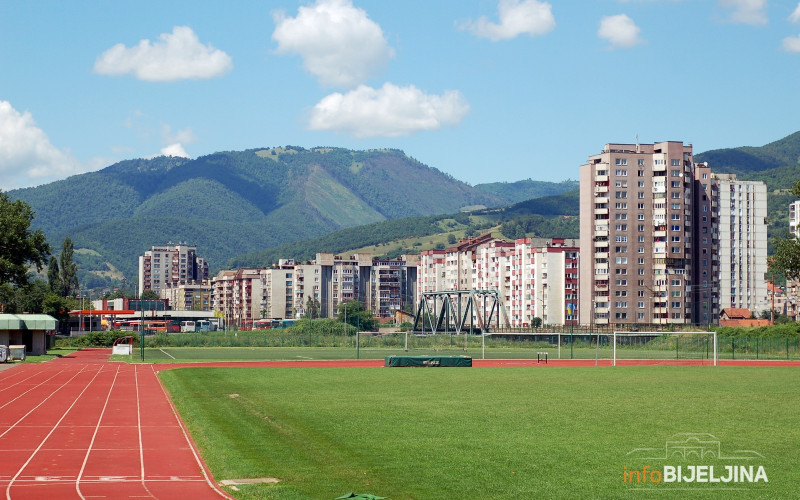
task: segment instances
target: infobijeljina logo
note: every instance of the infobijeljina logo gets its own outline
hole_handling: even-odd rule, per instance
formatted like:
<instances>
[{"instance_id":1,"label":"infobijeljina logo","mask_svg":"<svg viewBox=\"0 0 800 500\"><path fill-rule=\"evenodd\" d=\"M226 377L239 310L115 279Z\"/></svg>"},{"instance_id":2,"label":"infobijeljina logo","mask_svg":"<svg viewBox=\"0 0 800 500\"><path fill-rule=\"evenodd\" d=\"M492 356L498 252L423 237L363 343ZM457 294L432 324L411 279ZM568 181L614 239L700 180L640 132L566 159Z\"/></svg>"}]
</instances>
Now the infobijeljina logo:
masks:
<instances>
[{"instance_id":1,"label":"infobijeljina logo","mask_svg":"<svg viewBox=\"0 0 800 500\"><path fill-rule=\"evenodd\" d=\"M759 462L764 459L763 455L753 450L736 450L725 452L719 439L708 433L680 433L669 438L663 447L655 448L635 448L625 456L633 462L647 465L624 465L622 472L624 484L632 488L655 488L659 487L675 489L740 489L760 483L769 483L767 470Z\"/></svg>"}]
</instances>

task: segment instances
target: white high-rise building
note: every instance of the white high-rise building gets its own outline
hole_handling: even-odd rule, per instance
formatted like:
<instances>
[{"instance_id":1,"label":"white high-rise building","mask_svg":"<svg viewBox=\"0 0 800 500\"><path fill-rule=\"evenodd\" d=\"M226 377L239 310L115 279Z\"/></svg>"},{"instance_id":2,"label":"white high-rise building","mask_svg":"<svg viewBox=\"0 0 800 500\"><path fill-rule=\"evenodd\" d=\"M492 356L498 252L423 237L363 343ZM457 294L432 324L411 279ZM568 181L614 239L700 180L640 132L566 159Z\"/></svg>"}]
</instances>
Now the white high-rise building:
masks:
<instances>
[{"instance_id":1,"label":"white high-rise building","mask_svg":"<svg viewBox=\"0 0 800 500\"><path fill-rule=\"evenodd\" d=\"M771 308L767 290L767 210L767 188L763 182L738 180L735 174L711 174L717 184L719 196L719 261L720 303L722 308L745 308L756 314Z\"/></svg>"}]
</instances>

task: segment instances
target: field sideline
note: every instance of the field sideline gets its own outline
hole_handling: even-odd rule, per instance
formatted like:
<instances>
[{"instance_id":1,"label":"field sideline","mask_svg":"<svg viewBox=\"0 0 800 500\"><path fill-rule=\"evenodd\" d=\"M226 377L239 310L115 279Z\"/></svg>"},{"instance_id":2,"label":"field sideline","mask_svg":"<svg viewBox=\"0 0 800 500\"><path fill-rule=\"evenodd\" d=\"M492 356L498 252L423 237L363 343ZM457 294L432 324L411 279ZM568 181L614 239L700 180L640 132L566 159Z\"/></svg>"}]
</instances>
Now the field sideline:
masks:
<instances>
[{"instance_id":1,"label":"field sideline","mask_svg":"<svg viewBox=\"0 0 800 500\"><path fill-rule=\"evenodd\" d=\"M172 370L175 365L164 365L160 375L216 479L275 477L277 484L249 484L229 493L235 497L289 499L334 498L350 491L392 498L430 498L629 497L641 488L655 488L659 496L756 497L790 498L795 496L800 436L795 414L800 402L800 385L796 368L766 367L635 366L534 369L524 367L465 369L316 368L277 370L254 368L195 368ZM763 466L770 481L718 486L710 484L640 484L624 481L624 472L647 466L702 464L717 465L717 470L730 463L717 458L674 462L643 460L628 453L639 448L663 448L671 437L688 433L712 434L724 450L753 450L761 456L750 464Z\"/></svg>"}]
</instances>

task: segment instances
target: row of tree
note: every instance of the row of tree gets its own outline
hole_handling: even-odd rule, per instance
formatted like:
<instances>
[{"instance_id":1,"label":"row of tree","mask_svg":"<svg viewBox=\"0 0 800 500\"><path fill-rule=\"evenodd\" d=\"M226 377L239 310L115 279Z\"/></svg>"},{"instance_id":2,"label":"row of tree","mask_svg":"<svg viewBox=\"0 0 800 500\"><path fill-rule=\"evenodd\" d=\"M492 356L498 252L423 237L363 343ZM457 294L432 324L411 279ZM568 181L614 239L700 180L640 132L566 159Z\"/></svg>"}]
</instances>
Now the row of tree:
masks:
<instances>
[{"instance_id":1,"label":"row of tree","mask_svg":"<svg viewBox=\"0 0 800 500\"><path fill-rule=\"evenodd\" d=\"M0 313L40 313L49 314L59 320L62 325L67 326L69 310L79 307L77 297L79 290L76 264L73 260L74 247L70 238L65 238L59 258L53 256L45 235L41 230L32 230L31 225L34 218L34 212L28 204L20 200L12 201L6 193L0 192ZM47 262L47 281L37 277L33 270L41 272L45 266Z\"/></svg>"}]
</instances>

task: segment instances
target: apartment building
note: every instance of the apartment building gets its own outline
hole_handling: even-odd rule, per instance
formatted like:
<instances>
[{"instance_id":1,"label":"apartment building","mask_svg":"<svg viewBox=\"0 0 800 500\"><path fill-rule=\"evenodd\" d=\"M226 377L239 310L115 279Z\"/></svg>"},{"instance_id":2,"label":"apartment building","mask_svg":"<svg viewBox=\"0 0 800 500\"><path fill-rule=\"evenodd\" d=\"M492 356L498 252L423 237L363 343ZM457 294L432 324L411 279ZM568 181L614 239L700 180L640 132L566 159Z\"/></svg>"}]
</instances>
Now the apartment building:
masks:
<instances>
[{"instance_id":1,"label":"apartment building","mask_svg":"<svg viewBox=\"0 0 800 500\"><path fill-rule=\"evenodd\" d=\"M580 254L582 258L580 281L583 286L578 310L581 324L684 324L711 320L719 307L716 271L714 203L714 187L708 165L694 163L691 145L669 141L652 144L606 144L600 153L589 157L587 163L580 167Z\"/></svg>"},{"instance_id":2,"label":"apartment building","mask_svg":"<svg viewBox=\"0 0 800 500\"><path fill-rule=\"evenodd\" d=\"M736 174L712 174L717 185L719 194L719 262L720 302L723 308L740 308L747 309L757 314L772 309L767 288L767 204L767 189L765 183L758 181L746 181L738 180Z\"/></svg>"},{"instance_id":3,"label":"apartment building","mask_svg":"<svg viewBox=\"0 0 800 500\"><path fill-rule=\"evenodd\" d=\"M153 246L139 258L138 279L138 286L139 294L146 290L151 290L157 293L164 289L177 287L181 285L199 285L209 279L209 266L205 260L197 255L197 248L183 243L175 244L170 243L164 245Z\"/></svg>"},{"instance_id":4,"label":"apartment building","mask_svg":"<svg viewBox=\"0 0 800 500\"><path fill-rule=\"evenodd\" d=\"M418 257L414 255L405 255L398 259L373 259L370 271L370 283L368 300L364 307L370 310L379 318L394 318L396 311L414 312L414 299L416 295Z\"/></svg>"},{"instance_id":5,"label":"apartment building","mask_svg":"<svg viewBox=\"0 0 800 500\"><path fill-rule=\"evenodd\" d=\"M183 284L176 287L164 288L160 289L160 297L168 300L172 310L189 311L209 311L213 309L212 296L212 288L209 281L204 284Z\"/></svg>"},{"instance_id":6,"label":"apartment building","mask_svg":"<svg viewBox=\"0 0 800 500\"><path fill-rule=\"evenodd\" d=\"M579 250L577 240L558 238L551 239L533 238L524 238L515 240L511 264L510 300L506 299L509 319L513 327L523 327L532 325L537 317L545 324L578 325L578 288Z\"/></svg>"},{"instance_id":7,"label":"apartment building","mask_svg":"<svg viewBox=\"0 0 800 500\"><path fill-rule=\"evenodd\" d=\"M249 268L220 271L212 281L213 289L213 303L214 311L222 316L227 327L237 326L242 327L252 326L253 321L261 318L263 290L264 284L262 280L261 269Z\"/></svg>"},{"instance_id":8,"label":"apartment building","mask_svg":"<svg viewBox=\"0 0 800 500\"><path fill-rule=\"evenodd\" d=\"M293 296L295 273L295 261L290 259L281 259L276 267L261 270L262 289L261 306L261 312L264 318L277 319L288 319L294 317L294 309Z\"/></svg>"},{"instance_id":9,"label":"apartment building","mask_svg":"<svg viewBox=\"0 0 800 500\"><path fill-rule=\"evenodd\" d=\"M417 269L418 279L417 289L420 293L441 291L445 289L445 250L425 250L420 253Z\"/></svg>"},{"instance_id":10,"label":"apartment building","mask_svg":"<svg viewBox=\"0 0 800 500\"><path fill-rule=\"evenodd\" d=\"M425 292L460 290L497 290L507 317L512 327L530 327L538 316L546 324L577 325L578 287L578 248L576 240L532 238L517 239L514 243L498 239L486 234L477 238L467 239L445 250L423 251L420 257L418 279L418 301Z\"/></svg>"}]
</instances>

